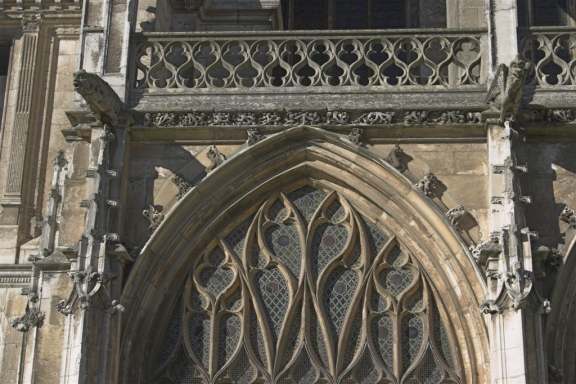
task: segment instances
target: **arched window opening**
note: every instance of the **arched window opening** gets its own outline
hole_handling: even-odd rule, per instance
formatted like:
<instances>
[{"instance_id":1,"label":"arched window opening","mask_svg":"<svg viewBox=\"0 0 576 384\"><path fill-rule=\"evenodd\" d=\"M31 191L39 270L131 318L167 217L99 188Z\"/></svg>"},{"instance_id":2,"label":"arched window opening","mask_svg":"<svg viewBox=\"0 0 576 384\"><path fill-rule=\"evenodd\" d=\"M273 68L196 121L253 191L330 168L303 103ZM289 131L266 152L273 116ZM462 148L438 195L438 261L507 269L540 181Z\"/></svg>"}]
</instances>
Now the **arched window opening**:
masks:
<instances>
[{"instance_id":1,"label":"arched window opening","mask_svg":"<svg viewBox=\"0 0 576 384\"><path fill-rule=\"evenodd\" d=\"M339 29L372 29L413 28L420 27L427 28L445 28L447 24L446 15L446 0L357 0L353 1L345 0L282 0L282 7L284 28L290 30Z\"/></svg>"},{"instance_id":2,"label":"arched window opening","mask_svg":"<svg viewBox=\"0 0 576 384\"><path fill-rule=\"evenodd\" d=\"M522 1L518 2L520 17L520 23L524 26L575 26L574 19L575 5L573 0L531 0L527 1Z\"/></svg>"},{"instance_id":3,"label":"arched window opening","mask_svg":"<svg viewBox=\"0 0 576 384\"><path fill-rule=\"evenodd\" d=\"M459 364L451 330L430 282L418 262L398 240L355 209L354 205L338 192L307 186L272 196L233 229L214 240L192 265L179 303L166 330L151 373L153 384L256 383L310 384L315 383L461 383Z\"/></svg>"}]
</instances>

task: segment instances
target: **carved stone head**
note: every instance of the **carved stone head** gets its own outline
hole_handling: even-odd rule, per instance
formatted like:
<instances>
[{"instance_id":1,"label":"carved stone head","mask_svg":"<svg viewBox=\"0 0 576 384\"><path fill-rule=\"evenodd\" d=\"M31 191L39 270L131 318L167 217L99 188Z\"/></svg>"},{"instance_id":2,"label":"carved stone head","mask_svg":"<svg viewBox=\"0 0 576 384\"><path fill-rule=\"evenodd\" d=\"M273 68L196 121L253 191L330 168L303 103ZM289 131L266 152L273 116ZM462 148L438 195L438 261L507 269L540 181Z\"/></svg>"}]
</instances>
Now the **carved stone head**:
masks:
<instances>
[{"instance_id":1,"label":"carved stone head","mask_svg":"<svg viewBox=\"0 0 576 384\"><path fill-rule=\"evenodd\" d=\"M531 63L523 59L519 56L516 56L516 58L510 62L509 69L509 76L518 79L524 79L531 67Z\"/></svg>"},{"instance_id":2,"label":"carved stone head","mask_svg":"<svg viewBox=\"0 0 576 384\"><path fill-rule=\"evenodd\" d=\"M84 70L81 70L74 73L74 78L73 82L75 89L80 95L84 96L92 94L96 92L96 85L99 79L97 75L89 73Z\"/></svg>"}]
</instances>

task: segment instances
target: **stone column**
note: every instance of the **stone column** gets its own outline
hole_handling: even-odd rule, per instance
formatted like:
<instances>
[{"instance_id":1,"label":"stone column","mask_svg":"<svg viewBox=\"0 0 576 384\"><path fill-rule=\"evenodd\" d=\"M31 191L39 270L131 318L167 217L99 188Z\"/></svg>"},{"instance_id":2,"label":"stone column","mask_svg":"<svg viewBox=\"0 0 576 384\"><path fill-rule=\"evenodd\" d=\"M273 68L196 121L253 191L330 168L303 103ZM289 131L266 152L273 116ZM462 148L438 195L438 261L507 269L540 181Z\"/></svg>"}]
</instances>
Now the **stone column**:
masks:
<instances>
[{"instance_id":1,"label":"stone column","mask_svg":"<svg viewBox=\"0 0 576 384\"><path fill-rule=\"evenodd\" d=\"M530 204L530 197L522 195L519 180L525 170L518 162L516 154L518 148L522 143L523 137L506 122L504 127L497 121L489 121L488 135L490 170L490 227L493 241L499 244L500 252L494 254L486 260L486 275L488 282L488 297L482 308L489 322L491 338L491 371L492 383L526 383L543 384L547 382L543 352L542 328L540 322L545 305L535 294L534 289L531 239L534 235L526 225L523 204Z\"/></svg>"},{"instance_id":2,"label":"stone column","mask_svg":"<svg viewBox=\"0 0 576 384\"><path fill-rule=\"evenodd\" d=\"M525 141L522 127L513 121L515 116L502 116L488 113L487 136L489 155L490 215L491 251L484 260L488 290L487 299L482 308L489 326L491 342L491 383L524 383L547 384L547 377L542 334L541 317L546 308L546 303L535 293L532 254L532 242L535 236L527 226L524 207L531 202L530 197L523 194L520 185L520 180L527 169L519 162L518 154ZM517 0L490 0L488 13L491 42L491 78L497 75L496 69L500 64L508 65L515 60L519 50ZM513 93L522 91L509 88L500 89L500 100L494 103L502 109L505 104L516 103ZM494 81L492 86L497 86L498 82Z\"/></svg>"},{"instance_id":3,"label":"stone column","mask_svg":"<svg viewBox=\"0 0 576 384\"><path fill-rule=\"evenodd\" d=\"M22 22L22 34L16 45L16 53L13 58L12 73L16 75L16 93L11 105L7 111L5 142L1 161L4 168L4 175L0 201L2 208L2 217L0 224L14 227L16 232L12 238L14 242L9 248L4 244L4 253L9 253L10 262L16 261L17 248L23 237L28 234L29 222L32 212L23 211L26 207L29 211L34 208L30 196L34 192L27 190L26 174L30 167L26 160L33 148L34 133L37 116L35 110L38 106L37 100L39 95L36 88L39 78L39 59L41 18L39 14L24 15Z\"/></svg>"}]
</instances>

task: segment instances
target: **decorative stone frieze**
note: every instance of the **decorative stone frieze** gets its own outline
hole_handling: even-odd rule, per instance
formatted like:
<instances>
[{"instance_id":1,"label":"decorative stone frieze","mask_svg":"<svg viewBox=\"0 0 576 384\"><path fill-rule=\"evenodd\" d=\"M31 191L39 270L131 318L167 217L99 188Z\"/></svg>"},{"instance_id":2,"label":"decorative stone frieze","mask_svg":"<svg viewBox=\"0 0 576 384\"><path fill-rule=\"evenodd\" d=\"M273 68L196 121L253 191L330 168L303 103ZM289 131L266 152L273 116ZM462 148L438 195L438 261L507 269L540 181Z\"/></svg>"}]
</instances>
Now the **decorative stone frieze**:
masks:
<instances>
[{"instance_id":1,"label":"decorative stone frieze","mask_svg":"<svg viewBox=\"0 0 576 384\"><path fill-rule=\"evenodd\" d=\"M29 286L32 277L30 273L20 272L10 272L2 271L0 274L0 287L12 287Z\"/></svg>"},{"instance_id":2,"label":"decorative stone frieze","mask_svg":"<svg viewBox=\"0 0 576 384\"><path fill-rule=\"evenodd\" d=\"M249 146L253 145L265 138L265 136L259 132L261 131L256 127L252 127L247 129L246 134L247 132L247 137L246 144Z\"/></svg>"},{"instance_id":3,"label":"decorative stone frieze","mask_svg":"<svg viewBox=\"0 0 576 384\"><path fill-rule=\"evenodd\" d=\"M443 125L482 124L481 113L476 111L460 111L456 110L436 111L373 111L369 112L355 111L281 111L252 112L248 111L240 112L225 112L203 111L181 112L149 112L144 114L144 127L155 128L182 128L206 126L285 126L306 125L327 126L350 125L358 126L413 125Z\"/></svg>"}]
</instances>

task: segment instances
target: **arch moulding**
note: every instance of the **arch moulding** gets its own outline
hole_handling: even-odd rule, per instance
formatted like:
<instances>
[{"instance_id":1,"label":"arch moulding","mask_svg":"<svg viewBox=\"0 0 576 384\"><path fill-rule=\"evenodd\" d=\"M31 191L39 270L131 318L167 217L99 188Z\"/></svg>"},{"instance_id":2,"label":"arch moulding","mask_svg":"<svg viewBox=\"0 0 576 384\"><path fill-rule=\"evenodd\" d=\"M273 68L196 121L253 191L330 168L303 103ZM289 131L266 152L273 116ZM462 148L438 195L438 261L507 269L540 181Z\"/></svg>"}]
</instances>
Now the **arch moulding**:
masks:
<instances>
[{"instance_id":1,"label":"arch moulding","mask_svg":"<svg viewBox=\"0 0 576 384\"><path fill-rule=\"evenodd\" d=\"M481 273L463 242L436 205L413 185L405 176L368 150L351 143L342 136L317 128L302 126L289 129L242 150L215 170L202 182L176 204L143 249L131 273L122 297L126 310L123 316L122 344L120 354L120 383L145 383L146 376L143 370L157 342L154 338L165 325L194 260L221 231L232 227L256 205L281 189L296 185L326 186L347 198L360 211L394 235L413 255L427 275L451 323L460 356L464 383L488 383L489 346L487 329L479 308L484 299L486 290Z\"/></svg>"}]
</instances>

